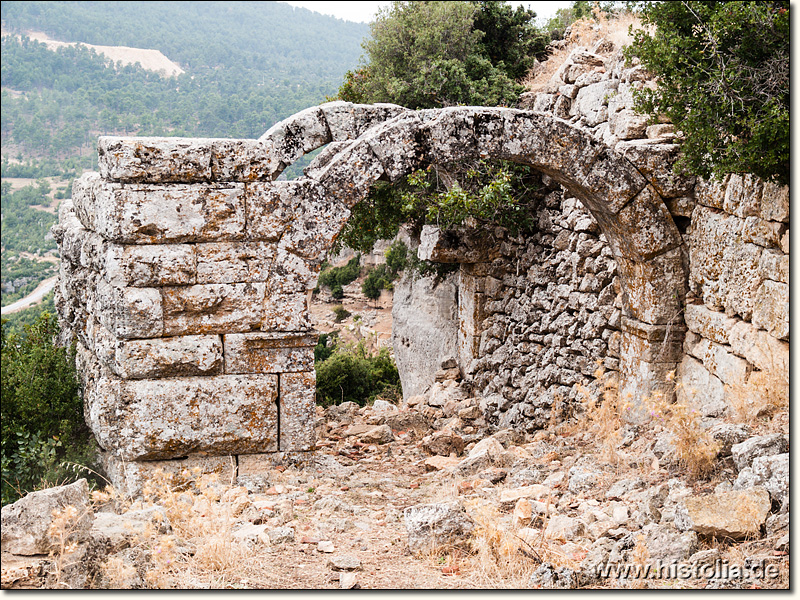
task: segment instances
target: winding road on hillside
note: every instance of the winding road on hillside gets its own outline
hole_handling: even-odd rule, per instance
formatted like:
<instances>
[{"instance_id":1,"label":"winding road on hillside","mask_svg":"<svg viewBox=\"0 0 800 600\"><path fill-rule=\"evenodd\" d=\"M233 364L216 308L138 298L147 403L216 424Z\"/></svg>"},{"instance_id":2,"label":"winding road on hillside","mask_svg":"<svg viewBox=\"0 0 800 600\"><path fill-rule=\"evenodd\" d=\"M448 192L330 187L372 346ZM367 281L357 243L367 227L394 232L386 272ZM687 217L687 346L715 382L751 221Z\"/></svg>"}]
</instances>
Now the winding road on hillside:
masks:
<instances>
[{"instance_id":1,"label":"winding road on hillside","mask_svg":"<svg viewBox=\"0 0 800 600\"><path fill-rule=\"evenodd\" d=\"M58 277L54 276L41 282L33 292L27 296L8 305L0 309L0 314L5 315L17 312L23 309L33 305L39 302L55 287Z\"/></svg>"}]
</instances>

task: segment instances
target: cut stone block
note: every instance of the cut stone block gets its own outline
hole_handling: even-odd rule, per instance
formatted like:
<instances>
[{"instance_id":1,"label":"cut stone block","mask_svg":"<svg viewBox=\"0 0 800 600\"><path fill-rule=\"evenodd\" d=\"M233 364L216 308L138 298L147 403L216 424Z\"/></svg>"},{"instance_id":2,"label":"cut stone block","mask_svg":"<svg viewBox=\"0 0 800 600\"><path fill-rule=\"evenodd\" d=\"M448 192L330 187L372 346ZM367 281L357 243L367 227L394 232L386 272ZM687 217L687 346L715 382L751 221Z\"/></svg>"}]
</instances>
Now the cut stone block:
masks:
<instances>
[{"instance_id":1,"label":"cut stone block","mask_svg":"<svg viewBox=\"0 0 800 600\"><path fill-rule=\"evenodd\" d=\"M258 330L262 322L262 307L264 302L266 283L238 283L234 284L208 284L180 287L167 287L160 289L163 300L163 333L166 336L200 334L213 334L235 333Z\"/></svg>"},{"instance_id":2,"label":"cut stone block","mask_svg":"<svg viewBox=\"0 0 800 600\"><path fill-rule=\"evenodd\" d=\"M222 343L219 336L178 336L174 337L140 340L120 340L114 346L111 360L106 363L115 374L124 379L151 379L167 377L179 377L222 374L223 366Z\"/></svg>"},{"instance_id":3,"label":"cut stone block","mask_svg":"<svg viewBox=\"0 0 800 600\"><path fill-rule=\"evenodd\" d=\"M765 280L756 294L752 319L753 324L766 330L773 336L781 340L789 341L789 319L789 284Z\"/></svg>"},{"instance_id":4,"label":"cut stone block","mask_svg":"<svg viewBox=\"0 0 800 600\"><path fill-rule=\"evenodd\" d=\"M228 241L240 240L244 237L245 217L244 184L179 184L169 185L147 184L123 184L102 182L94 188L95 231L108 240L119 243L146 244Z\"/></svg>"},{"instance_id":5,"label":"cut stone block","mask_svg":"<svg viewBox=\"0 0 800 600\"><path fill-rule=\"evenodd\" d=\"M98 269L109 283L121 287L157 287L173 285L184 285L196 283L196 273L197 265L194 246L185 244L129 245L122 245L105 243L106 249Z\"/></svg>"},{"instance_id":6,"label":"cut stone block","mask_svg":"<svg viewBox=\"0 0 800 600\"><path fill-rule=\"evenodd\" d=\"M688 304L685 309L684 317L687 328L703 337L722 344L729 344L729 333L733 327L737 322L737 320L726 316L724 313L712 310L701 304Z\"/></svg>"},{"instance_id":7,"label":"cut stone block","mask_svg":"<svg viewBox=\"0 0 800 600\"><path fill-rule=\"evenodd\" d=\"M135 497L141 493L149 481L157 485L165 478L173 488L182 488L205 474L217 474L222 481L229 480L236 472L236 459L232 456L216 456L194 455L179 459L148 461L127 461L108 453L103 453L103 461L106 472L115 488Z\"/></svg>"},{"instance_id":8,"label":"cut stone block","mask_svg":"<svg viewBox=\"0 0 800 600\"><path fill-rule=\"evenodd\" d=\"M276 375L231 375L131 381L116 379L108 373L88 387L85 400L87 419L101 447L123 460L156 460L178 458L194 453L232 454L277 451L277 402L278 384Z\"/></svg>"},{"instance_id":9,"label":"cut stone block","mask_svg":"<svg viewBox=\"0 0 800 600\"><path fill-rule=\"evenodd\" d=\"M242 139L212 139L211 179L220 182L238 182L269 181L275 178L281 170L281 163L274 150L274 144L258 140Z\"/></svg>"},{"instance_id":10,"label":"cut stone block","mask_svg":"<svg viewBox=\"0 0 800 600\"><path fill-rule=\"evenodd\" d=\"M278 241L289 225L297 219L303 202L303 196L307 189L307 184L300 181L278 181L271 184L248 184L246 188L246 198L247 238L253 240Z\"/></svg>"},{"instance_id":11,"label":"cut stone block","mask_svg":"<svg viewBox=\"0 0 800 600\"><path fill-rule=\"evenodd\" d=\"M146 137L129 138L106 136L101 136L98 140L98 163L101 176L106 180L132 182L206 182L211 180L211 140L207 139Z\"/></svg>"},{"instance_id":12,"label":"cut stone block","mask_svg":"<svg viewBox=\"0 0 800 600\"><path fill-rule=\"evenodd\" d=\"M246 334L229 334L224 336L225 372L230 374L253 373L282 373L312 371L314 367L314 351L318 338L317 334L300 335L281 333L250 333Z\"/></svg>"},{"instance_id":13,"label":"cut stone block","mask_svg":"<svg viewBox=\"0 0 800 600\"><path fill-rule=\"evenodd\" d=\"M266 242L220 242L216 243L198 244L195 246L196 256L197 284L209 284L213 283L224 284L265 282L268 278L274 261L275 253L274 245Z\"/></svg>"},{"instance_id":14,"label":"cut stone block","mask_svg":"<svg viewBox=\"0 0 800 600\"><path fill-rule=\"evenodd\" d=\"M307 372L280 373L280 435L279 448L281 452L305 451L313 449L315 442L315 390L316 374L313 368Z\"/></svg>"},{"instance_id":15,"label":"cut stone block","mask_svg":"<svg viewBox=\"0 0 800 600\"><path fill-rule=\"evenodd\" d=\"M164 332L163 312L161 295L158 289L150 288L117 287L100 280L97 287L97 315L101 323L116 336L123 339L160 337Z\"/></svg>"}]
</instances>

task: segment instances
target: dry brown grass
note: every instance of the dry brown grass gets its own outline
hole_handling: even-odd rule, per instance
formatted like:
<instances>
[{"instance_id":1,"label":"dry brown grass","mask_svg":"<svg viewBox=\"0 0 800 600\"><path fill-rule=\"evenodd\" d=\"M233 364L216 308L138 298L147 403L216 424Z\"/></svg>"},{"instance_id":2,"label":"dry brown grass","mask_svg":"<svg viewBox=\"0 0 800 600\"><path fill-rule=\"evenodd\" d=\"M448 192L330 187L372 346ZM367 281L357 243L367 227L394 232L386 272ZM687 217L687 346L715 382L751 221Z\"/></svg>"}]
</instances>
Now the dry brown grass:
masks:
<instances>
[{"instance_id":1,"label":"dry brown grass","mask_svg":"<svg viewBox=\"0 0 800 600\"><path fill-rule=\"evenodd\" d=\"M620 399L617 380L604 372L600 367L594 374L596 379L603 381L603 390L600 398L596 396L583 386L578 385L578 392L583 398L583 410L581 427L594 434L600 449L599 459L613 465L618 463L620 459L618 448L623 438L623 431L626 424L622 416L629 405Z\"/></svg>"},{"instance_id":2,"label":"dry brown grass","mask_svg":"<svg viewBox=\"0 0 800 600\"><path fill-rule=\"evenodd\" d=\"M721 445L701 427L701 415L698 410L688 405L686 401L671 402L662 394L655 394L645 401L645 406L649 411L653 423L661 426L672 434L678 460L691 478L703 478L711 474L716 464L716 458Z\"/></svg>"},{"instance_id":3,"label":"dry brown grass","mask_svg":"<svg viewBox=\"0 0 800 600\"><path fill-rule=\"evenodd\" d=\"M781 412L788 411L789 405L789 382L782 377L776 369L764 371L756 371L752 373L745 384L726 386L727 400L733 412L734 417L738 422L751 424L760 422L770 424L775 416Z\"/></svg>"}]
</instances>

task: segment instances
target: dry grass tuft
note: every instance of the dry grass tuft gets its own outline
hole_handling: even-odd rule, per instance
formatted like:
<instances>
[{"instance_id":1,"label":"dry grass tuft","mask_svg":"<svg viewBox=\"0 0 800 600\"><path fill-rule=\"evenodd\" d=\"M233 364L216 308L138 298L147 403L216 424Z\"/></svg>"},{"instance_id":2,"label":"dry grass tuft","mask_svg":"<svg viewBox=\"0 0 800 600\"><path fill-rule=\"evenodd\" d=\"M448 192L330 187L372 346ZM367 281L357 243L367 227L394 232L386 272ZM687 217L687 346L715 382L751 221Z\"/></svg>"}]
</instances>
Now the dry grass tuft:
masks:
<instances>
[{"instance_id":1,"label":"dry grass tuft","mask_svg":"<svg viewBox=\"0 0 800 600\"><path fill-rule=\"evenodd\" d=\"M672 434L677 456L681 464L692 478L704 478L711 474L716 464L716 458L720 449L720 443L701 427L701 415L698 410L687 405L686 401L669 402L664 395L655 394L644 403L653 421L661 426Z\"/></svg>"},{"instance_id":2,"label":"dry grass tuft","mask_svg":"<svg viewBox=\"0 0 800 600\"><path fill-rule=\"evenodd\" d=\"M783 411L787 411L789 407L789 382L782 377L776 369L767 371L756 371L752 373L745 384L726 386L727 399L737 421L743 423L752 423L764 420L770 421L774 416Z\"/></svg>"},{"instance_id":3,"label":"dry grass tuft","mask_svg":"<svg viewBox=\"0 0 800 600\"><path fill-rule=\"evenodd\" d=\"M626 424L623 418L624 412L630 405L620 400L617 380L606 373L601 366L594 374L596 379L603 382L603 390L600 398L582 385L578 385L578 392L583 398L583 427L588 431L595 434L600 446L600 459L611 464L618 464L620 457L617 450L623 438L623 432Z\"/></svg>"}]
</instances>

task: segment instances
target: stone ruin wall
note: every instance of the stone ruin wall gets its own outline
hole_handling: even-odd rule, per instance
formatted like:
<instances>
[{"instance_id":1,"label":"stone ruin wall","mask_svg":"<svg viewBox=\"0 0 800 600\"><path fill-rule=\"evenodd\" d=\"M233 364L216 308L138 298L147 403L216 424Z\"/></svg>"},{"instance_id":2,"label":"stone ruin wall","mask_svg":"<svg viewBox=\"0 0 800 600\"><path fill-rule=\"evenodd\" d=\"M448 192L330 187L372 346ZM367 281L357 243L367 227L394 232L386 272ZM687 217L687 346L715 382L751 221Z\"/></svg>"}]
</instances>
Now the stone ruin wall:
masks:
<instances>
[{"instance_id":1,"label":"stone ruin wall","mask_svg":"<svg viewBox=\"0 0 800 600\"><path fill-rule=\"evenodd\" d=\"M553 399L575 400L577 383L599 390L594 374L599 364L635 392L666 385L677 367L679 380L708 392L697 397L705 415L718 414L730 381L744 381L752 371L775 369L788 380L788 190L736 175L717 185L673 176L677 147L670 124L650 125L632 111L632 90L648 83L640 67L624 68L618 55L603 57L581 49L573 53L548 88L528 96L532 114L506 109L450 109L412 113L391 105L362 106L336 102L310 109L274 126L260 140L205 140L100 138L100 174L87 174L75 184L72 202L64 202L56 232L63 258L56 305L67 334L77 338L87 420L108 455L113 479L133 489L148 468L197 464L220 470L236 461L240 475L256 473L265 460L313 447L313 333L307 320L306 302L322 261L355 204L378 177L394 181L426 160L445 163L471 156L517 160L540 167L554 188L538 214L538 233L529 239L504 238L487 256L451 255L445 261L462 263L459 273L436 288L426 279L398 284L394 304L418 312L416 323L405 323L396 310L395 350L401 370L421 389L446 354L453 355L483 401L481 405L490 422L531 430L547 424ZM301 155L327 144L326 148L296 181L273 181L278 174ZM420 257L437 258L437 231L427 231ZM416 354L431 373L416 372L403 357ZM410 332L449 331L442 343Z\"/></svg>"},{"instance_id":2,"label":"stone ruin wall","mask_svg":"<svg viewBox=\"0 0 800 600\"><path fill-rule=\"evenodd\" d=\"M564 189L551 195L538 213L538 231L529 239L506 239L497 245L495 261L474 263L463 252L460 272L435 287L433 278L405 279L396 285L394 346L408 396L420 393L431 384L442 361L455 356L463 373L483 400L481 406L489 422L531 431L547 425L555 400L574 406L580 384L590 395L599 396L603 382L596 377L601 366L602 380L618 375L621 360L635 361L642 348L627 342L620 333L626 324L624 291L613 254L593 215ZM750 175L729 175L721 183L678 177L672 171L678 149L671 123L652 124L633 111L633 92L649 84L649 75L638 65L626 66L621 55L603 42L592 52L576 48L547 85L523 97L523 107L569 121L631 160L656 185L683 237L682 259L687 265L688 281L673 290L682 303L665 349L680 362L662 361L675 375L677 396L697 406L703 416L715 418L731 411L731 394L741 394L753 371L767 371L788 386L789 238L789 188L763 182ZM472 327L472 350L464 353L465 327Z\"/></svg>"},{"instance_id":3,"label":"stone ruin wall","mask_svg":"<svg viewBox=\"0 0 800 600\"><path fill-rule=\"evenodd\" d=\"M307 294L314 288L324 254L350 213L345 206L315 197L307 181L273 181L283 169L305 153L332 140L331 127L339 140L351 139L403 109L387 106L355 108L328 107L329 126L318 108L271 129L261 140L134 138L99 138L99 173L87 173L74 184L72 200L63 202L55 232L62 260L55 300L65 339L75 339L86 420L106 454L106 467L115 485L134 491L153 469L179 470L187 466L222 472L235 465L240 475L254 474L281 455L313 449L315 393L314 350L318 337L308 321Z\"/></svg>"}]
</instances>

